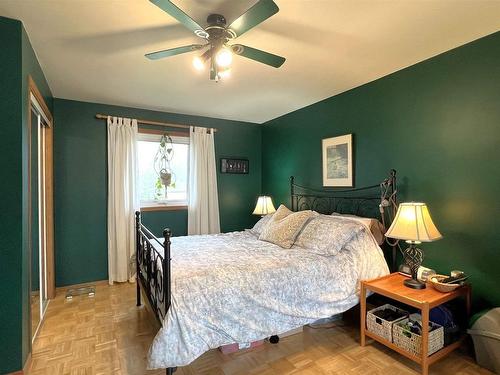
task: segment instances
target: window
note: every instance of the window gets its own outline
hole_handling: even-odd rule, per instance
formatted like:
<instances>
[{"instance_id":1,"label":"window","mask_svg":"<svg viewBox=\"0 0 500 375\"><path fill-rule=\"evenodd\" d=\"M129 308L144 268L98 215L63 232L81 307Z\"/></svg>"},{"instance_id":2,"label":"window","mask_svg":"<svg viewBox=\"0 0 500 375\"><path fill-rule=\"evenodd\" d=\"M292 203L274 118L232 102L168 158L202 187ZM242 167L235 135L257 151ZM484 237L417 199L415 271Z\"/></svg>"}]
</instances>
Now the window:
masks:
<instances>
[{"instance_id":1,"label":"window","mask_svg":"<svg viewBox=\"0 0 500 375\"><path fill-rule=\"evenodd\" d=\"M173 154L170 164L172 171L172 183L167 188L165 193L165 187L162 183L155 169L155 157L158 151L162 134L139 133L138 150L138 159L139 181L138 187L141 207L149 207L161 205L180 206L186 206L188 194L187 187L189 160L189 137L172 136L173 148Z\"/></svg>"}]
</instances>

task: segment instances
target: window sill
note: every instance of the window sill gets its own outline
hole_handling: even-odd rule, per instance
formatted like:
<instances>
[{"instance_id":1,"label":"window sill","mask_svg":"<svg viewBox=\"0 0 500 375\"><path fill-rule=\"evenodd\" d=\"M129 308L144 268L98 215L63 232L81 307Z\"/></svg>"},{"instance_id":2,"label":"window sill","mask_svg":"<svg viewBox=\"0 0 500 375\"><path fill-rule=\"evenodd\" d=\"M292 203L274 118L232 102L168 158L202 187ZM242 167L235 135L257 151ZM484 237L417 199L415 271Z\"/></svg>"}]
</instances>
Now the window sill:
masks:
<instances>
[{"instance_id":1,"label":"window sill","mask_svg":"<svg viewBox=\"0 0 500 375\"><path fill-rule=\"evenodd\" d=\"M149 205L151 206L147 206L141 207L141 212L162 211L174 211L187 210L189 206L185 205Z\"/></svg>"}]
</instances>

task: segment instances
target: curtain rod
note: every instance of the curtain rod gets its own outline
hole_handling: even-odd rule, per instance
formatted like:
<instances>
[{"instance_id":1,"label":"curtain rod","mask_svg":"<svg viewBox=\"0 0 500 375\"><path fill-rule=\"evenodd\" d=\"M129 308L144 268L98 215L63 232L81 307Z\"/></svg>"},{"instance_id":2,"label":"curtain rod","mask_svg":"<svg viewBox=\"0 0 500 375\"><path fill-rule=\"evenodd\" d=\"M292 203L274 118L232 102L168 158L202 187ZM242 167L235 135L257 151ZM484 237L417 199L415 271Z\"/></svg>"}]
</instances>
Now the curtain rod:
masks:
<instances>
[{"instance_id":1,"label":"curtain rod","mask_svg":"<svg viewBox=\"0 0 500 375\"><path fill-rule=\"evenodd\" d=\"M190 126L186 125L176 124L149 120L137 119L137 122L143 124L160 126L169 127L175 128L190 129ZM100 119L106 119L109 117L107 116L115 117L110 115L96 114L95 118ZM217 129L213 128L214 132L217 132ZM207 128L208 131L211 128Z\"/></svg>"}]
</instances>

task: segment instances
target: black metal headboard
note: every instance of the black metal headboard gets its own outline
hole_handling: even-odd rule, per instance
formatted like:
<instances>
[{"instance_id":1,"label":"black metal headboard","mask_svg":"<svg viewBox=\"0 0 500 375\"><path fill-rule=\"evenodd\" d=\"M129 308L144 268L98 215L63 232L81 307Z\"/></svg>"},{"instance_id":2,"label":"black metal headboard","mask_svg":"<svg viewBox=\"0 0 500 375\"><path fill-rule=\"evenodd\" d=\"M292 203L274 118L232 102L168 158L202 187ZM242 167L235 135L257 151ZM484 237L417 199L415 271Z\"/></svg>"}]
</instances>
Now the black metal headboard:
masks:
<instances>
[{"instance_id":1,"label":"black metal headboard","mask_svg":"<svg viewBox=\"0 0 500 375\"><path fill-rule=\"evenodd\" d=\"M320 190L303 186L296 183L294 177L290 177L291 211L313 210L323 214L329 215L335 212L343 214L352 214L358 216L378 219L388 228L396 212L397 207L396 170L390 170L388 178L384 179L381 183L369 186L357 188L340 190L328 188ZM394 271L396 259L396 246L392 246L392 266Z\"/></svg>"}]
</instances>

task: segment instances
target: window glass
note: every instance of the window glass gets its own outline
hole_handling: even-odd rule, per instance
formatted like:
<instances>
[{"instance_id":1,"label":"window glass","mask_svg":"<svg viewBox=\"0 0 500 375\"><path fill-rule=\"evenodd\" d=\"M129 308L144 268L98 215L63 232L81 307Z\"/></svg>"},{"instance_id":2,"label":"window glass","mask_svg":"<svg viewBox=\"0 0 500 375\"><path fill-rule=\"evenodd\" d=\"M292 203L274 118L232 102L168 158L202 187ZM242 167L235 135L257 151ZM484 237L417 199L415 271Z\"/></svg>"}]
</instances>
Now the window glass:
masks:
<instances>
[{"instance_id":1,"label":"window glass","mask_svg":"<svg viewBox=\"0 0 500 375\"><path fill-rule=\"evenodd\" d=\"M138 187L141 206L145 206L157 204L187 204L187 179L188 181L189 151L188 138L180 137L172 137L173 145L173 155L170 164L172 172L172 180L171 185L166 188L162 183L155 168L155 157L158 151L160 144L161 135L139 134L138 149L138 164L139 182Z\"/></svg>"}]
</instances>

